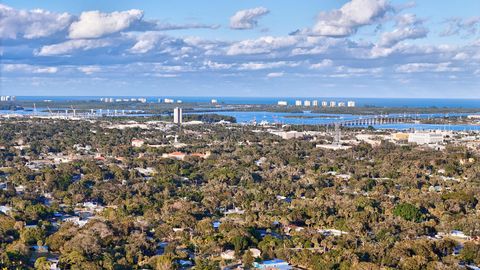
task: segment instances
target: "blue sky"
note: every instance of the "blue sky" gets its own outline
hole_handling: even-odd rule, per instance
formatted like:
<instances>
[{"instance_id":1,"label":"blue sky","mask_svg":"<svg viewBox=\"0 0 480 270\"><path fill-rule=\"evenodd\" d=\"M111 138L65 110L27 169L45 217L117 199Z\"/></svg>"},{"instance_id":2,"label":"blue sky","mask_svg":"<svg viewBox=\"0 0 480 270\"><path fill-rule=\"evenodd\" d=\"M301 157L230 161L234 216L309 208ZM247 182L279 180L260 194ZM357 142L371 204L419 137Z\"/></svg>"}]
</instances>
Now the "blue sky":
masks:
<instances>
[{"instance_id":1,"label":"blue sky","mask_svg":"<svg viewBox=\"0 0 480 270\"><path fill-rule=\"evenodd\" d=\"M397 97L480 98L480 0L466 0L459 2L431 0L412 1L390 0L307 0L301 1L279 0L254 1L196 0L158 1L134 0L111 1L91 0L75 1L53 0L32 1L20 0L4 0L0 6L1 70L0 95L74 95L224 96L262 96Z\"/></svg>"}]
</instances>

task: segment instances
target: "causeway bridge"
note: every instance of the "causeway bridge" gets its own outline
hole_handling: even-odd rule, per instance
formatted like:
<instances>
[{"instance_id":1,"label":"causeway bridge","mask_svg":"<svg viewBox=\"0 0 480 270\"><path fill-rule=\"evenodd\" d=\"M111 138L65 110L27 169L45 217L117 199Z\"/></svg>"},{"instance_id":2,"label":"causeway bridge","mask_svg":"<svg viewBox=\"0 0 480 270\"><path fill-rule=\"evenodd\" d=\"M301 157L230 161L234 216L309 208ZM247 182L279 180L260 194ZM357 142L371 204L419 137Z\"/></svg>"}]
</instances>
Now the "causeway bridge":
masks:
<instances>
[{"instance_id":1,"label":"causeway bridge","mask_svg":"<svg viewBox=\"0 0 480 270\"><path fill-rule=\"evenodd\" d=\"M318 125L325 126L353 126L351 127L360 126L370 126L387 124L408 123L414 123L417 119L417 117L413 115L377 115L373 116L367 116L361 117L354 119L345 120L333 121L329 123L322 123Z\"/></svg>"}]
</instances>

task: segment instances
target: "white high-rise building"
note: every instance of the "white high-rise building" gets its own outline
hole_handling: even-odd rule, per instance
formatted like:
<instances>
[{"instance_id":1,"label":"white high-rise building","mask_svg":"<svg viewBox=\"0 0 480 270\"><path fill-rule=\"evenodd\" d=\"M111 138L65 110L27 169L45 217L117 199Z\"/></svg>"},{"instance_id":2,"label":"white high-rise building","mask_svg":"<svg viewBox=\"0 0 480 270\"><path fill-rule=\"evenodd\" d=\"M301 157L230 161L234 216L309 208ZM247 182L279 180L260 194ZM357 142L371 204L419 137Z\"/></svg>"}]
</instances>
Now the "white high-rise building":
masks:
<instances>
[{"instance_id":1,"label":"white high-rise building","mask_svg":"<svg viewBox=\"0 0 480 270\"><path fill-rule=\"evenodd\" d=\"M218 100L216 99L211 99L211 104L217 104L218 102Z\"/></svg>"},{"instance_id":2,"label":"white high-rise building","mask_svg":"<svg viewBox=\"0 0 480 270\"><path fill-rule=\"evenodd\" d=\"M346 106L345 102L339 102L338 105L338 107L345 107Z\"/></svg>"},{"instance_id":3,"label":"white high-rise building","mask_svg":"<svg viewBox=\"0 0 480 270\"><path fill-rule=\"evenodd\" d=\"M319 103L318 104L318 100L313 100L312 104L314 107L318 107Z\"/></svg>"},{"instance_id":4,"label":"white high-rise building","mask_svg":"<svg viewBox=\"0 0 480 270\"><path fill-rule=\"evenodd\" d=\"M321 105L323 106L321 107L327 107L328 106L328 102L326 101L322 101Z\"/></svg>"},{"instance_id":5,"label":"white high-rise building","mask_svg":"<svg viewBox=\"0 0 480 270\"><path fill-rule=\"evenodd\" d=\"M173 114L174 120L172 121L176 124L182 124L182 108L176 107L174 110L174 116Z\"/></svg>"},{"instance_id":6,"label":"white high-rise building","mask_svg":"<svg viewBox=\"0 0 480 270\"><path fill-rule=\"evenodd\" d=\"M8 102L9 101L16 101L16 96L0 96L0 101Z\"/></svg>"},{"instance_id":7,"label":"white high-rise building","mask_svg":"<svg viewBox=\"0 0 480 270\"><path fill-rule=\"evenodd\" d=\"M174 100L172 99L165 98L164 101L164 103L174 103Z\"/></svg>"},{"instance_id":8,"label":"white high-rise building","mask_svg":"<svg viewBox=\"0 0 480 270\"><path fill-rule=\"evenodd\" d=\"M304 103L305 108L306 107L310 107L311 105L311 101L309 100L305 100Z\"/></svg>"},{"instance_id":9,"label":"white high-rise building","mask_svg":"<svg viewBox=\"0 0 480 270\"><path fill-rule=\"evenodd\" d=\"M277 104L279 106L287 106L288 104L288 102L286 101L278 101Z\"/></svg>"},{"instance_id":10,"label":"white high-rise building","mask_svg":"<svg viewBox=\"0 0 480 270\"><path fill-rule=\"evenodd\" d=\"M300 100L296 100L295 103L296 106L302 106L302 101Z\"/></svg>"},{"instance_id":11,"label":"white high-rise building","mask_svg":"<svg viewBox=\"0 0 480 270\"><path fill-rule=\"evenodd\" d=\"M347 106L350 107L355 107L356 105L355 101L348 101Z\"/></svg>"},{"instance_id":12,"label":"white high-rise building","mask_svg":"<svg viewBox=\"0 0 480 270\"><path fill-rule=\"evenodd\" d=\"M334 101L330 101L330 107L336 107L336 102Z\"/></svg>"}]
</instances>

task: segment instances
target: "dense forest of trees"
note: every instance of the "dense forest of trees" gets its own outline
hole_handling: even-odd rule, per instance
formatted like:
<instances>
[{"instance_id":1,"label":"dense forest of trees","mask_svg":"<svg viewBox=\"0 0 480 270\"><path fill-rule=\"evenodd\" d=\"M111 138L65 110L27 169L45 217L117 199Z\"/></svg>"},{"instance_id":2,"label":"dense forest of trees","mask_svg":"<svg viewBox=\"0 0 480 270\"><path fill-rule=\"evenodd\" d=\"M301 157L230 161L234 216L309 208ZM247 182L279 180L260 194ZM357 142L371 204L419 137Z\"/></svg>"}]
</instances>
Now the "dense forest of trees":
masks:
<instances>
[{"instance_id":1,"label":"dense forest of trees","mask_svg":"<svg viewBox=\"0 0 480 270\"><path fill-rule=\"evenodd\" d=\"M434 151L410 145L402 147L386 141L376 148L362 142L349 150L336 151L320 149L310 140L285 140L264 132L254 132L253 127L241 126L203 125L183 127L133 128L117 129L108 120L90 121L35 120L3 120L0 124L0 185L0 205L10 210L0 211L0 269L49 269L53 258L61 269L177 269L189 262L197 269L216 269L239 261L248 269L255 260L279 258L297 266L309 269L461 269L462 265L480 264L480 244L474 240L480 235L479 221L480 167L477 154L460 147L449 147L444 151ZM163 154L175 151L190 153L212 153L207 159L188 154L183 160L163 158ZM435 236L454 230L462 231L470 237L467 241ZM80 209L88 202L102 208L85 219ZM222 259L221 254L228 249L234 251L235 260ZM131 145L132 139L144 139L147 143L139 148ZM185 145L177 150L172 143L174 134ZM58 156L70 158L68 162L46 162ZM77 217L88 222L79 224L69 221L65 217ZM327 229L345 232L340 235L321 233ZM255 259L251 249L258 249L262 254ZM146 176L146 168L153 172ZM348 179L337 175L350 175Z\"/></svg>"}]
</instances>

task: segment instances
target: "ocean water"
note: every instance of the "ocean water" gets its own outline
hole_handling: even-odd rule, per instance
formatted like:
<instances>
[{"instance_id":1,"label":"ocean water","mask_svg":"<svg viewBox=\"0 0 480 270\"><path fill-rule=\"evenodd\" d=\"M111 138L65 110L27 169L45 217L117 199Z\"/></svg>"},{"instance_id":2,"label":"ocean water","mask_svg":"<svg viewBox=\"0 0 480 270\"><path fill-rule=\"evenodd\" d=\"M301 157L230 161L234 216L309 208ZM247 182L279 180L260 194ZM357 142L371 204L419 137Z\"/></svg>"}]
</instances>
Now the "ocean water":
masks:
<instances>
[{"instance_id":1,"label":"ocean water","mask_svg":"<svg viewBox=\"0 0 480 270\"><path fill-rule=\"evenodd\" d=\"M208 103L213 99L217 99L219 104L247 104L262 105L260 104L270 105L277 104L278 100L286 101L291 105L295 104L295 100L310 100L327 101L346 102L351 100L356 102L356 106L361 107L369 106L382 107L414 107L427 108L431 107L444 108L480 108L480 99L444 99L394 98L345 98L323 97L216 97L212 96L198 97L172 96L145 96L148 102L156 102L160 99L170 98L176 100L181 100L184 102ZM142 96L18 96L16 100L23 101L40 101L44 100L63 101L85 101L100 100L101 97L122 98L137 98Z\"/></svg>"}]
</instances>

